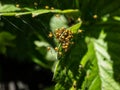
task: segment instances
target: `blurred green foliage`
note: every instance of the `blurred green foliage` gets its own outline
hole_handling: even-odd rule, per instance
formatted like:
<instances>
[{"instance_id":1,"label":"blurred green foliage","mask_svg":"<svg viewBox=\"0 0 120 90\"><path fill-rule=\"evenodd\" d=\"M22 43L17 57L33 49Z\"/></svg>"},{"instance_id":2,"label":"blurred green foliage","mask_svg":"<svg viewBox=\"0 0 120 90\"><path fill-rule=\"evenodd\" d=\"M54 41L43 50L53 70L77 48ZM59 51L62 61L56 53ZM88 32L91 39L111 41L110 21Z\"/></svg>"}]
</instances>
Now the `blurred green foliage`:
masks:
<instances>
[{"instance_id":1,"label":"blurred green foliage","mask_svg":"<svg viewBox=\"0 0 120 90\"><path fill-rule=\"evenodd\" d=\"M8 47L12 46L13 48L14 45L11 41L15 39L15 36L8 32L3 31L3 32L0 33L0 53L5 54L6 52L6 47L7 47L10 46Z\"/></svg>"},{"instance_id":2,"label":"blurred green foliage","mask_svg":"<svg viewBox=\"0 0 120 90\"><path fill-rule=\"evenodd\" d=\"M26 59L30 61L34 62L43 67L48 68L54 71L54 79L57 83L55 87L56 90L107 90L105 89L112 90L119 90L120 88L119 82L120 78L120 60L119 56L120 50L119 43L120 45L120 7L119 0L91 0L93 1L87 0L70 0L72 1L66 0L62 1L58 0L38 0L34 1L26 0L5 0L7 1L1 0L0 11L1 18L0 27L0 52L10 57L14 57L21 61ZM58 57L58 52L55 52L54 48L57 46L60 48L58 43L54 37L49 39L48 34L56 29L63 27L71 30L74 36L73 38L74 44L70 46L68 52L62 52L63 55L60 57ZM83 32L78 33L79 28ZM51 49L47 51L47 47L51 47ZM55 16L59 14L58 18Z\"/></svg>"}]
</instances>

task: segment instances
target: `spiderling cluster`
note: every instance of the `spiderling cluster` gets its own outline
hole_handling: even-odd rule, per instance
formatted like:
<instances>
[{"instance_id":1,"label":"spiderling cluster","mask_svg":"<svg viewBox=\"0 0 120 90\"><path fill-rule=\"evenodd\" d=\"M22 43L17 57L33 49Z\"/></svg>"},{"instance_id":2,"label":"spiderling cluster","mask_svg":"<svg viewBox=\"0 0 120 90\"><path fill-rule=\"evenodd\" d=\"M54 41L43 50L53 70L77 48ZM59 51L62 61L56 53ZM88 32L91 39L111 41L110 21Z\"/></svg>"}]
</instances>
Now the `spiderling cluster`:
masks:
<instances>
[{"instance_id":1,"label":"spiderling cluster","mask_svg":"<svg viewBox=\"0 0 120 90\"><path fill-rule=\"evenodd\" d=\"M71 40L73 37L73 33L71 31L64 28L59 28L61 29L57 29L55 32L55 36L57 40L58 40L61 45L63 50L66 52L67 52L70 45L70 44L74 44L73 43Z\"/></svg>"},{"instance_id":2,"label":"spiderling cluster","mask_svg":"<svg viewBox=\"0 0 120 90\"><path fill-rule=\"evenodd\" d=\"M58 41L60 43L61 47L64 52L67 52L70 45L75 43L73 41L72 43L73 33L72 34L71 30L66 30L68 29L61 27L63 28L56 29L54 33L54 34L51 32L50 32L48 36L49 38L53 37L53 34ZM55 47L55 51L56 51L61 54L61 52L59 52L59 48L57 47Z\"/></svg>"}]
</instances>

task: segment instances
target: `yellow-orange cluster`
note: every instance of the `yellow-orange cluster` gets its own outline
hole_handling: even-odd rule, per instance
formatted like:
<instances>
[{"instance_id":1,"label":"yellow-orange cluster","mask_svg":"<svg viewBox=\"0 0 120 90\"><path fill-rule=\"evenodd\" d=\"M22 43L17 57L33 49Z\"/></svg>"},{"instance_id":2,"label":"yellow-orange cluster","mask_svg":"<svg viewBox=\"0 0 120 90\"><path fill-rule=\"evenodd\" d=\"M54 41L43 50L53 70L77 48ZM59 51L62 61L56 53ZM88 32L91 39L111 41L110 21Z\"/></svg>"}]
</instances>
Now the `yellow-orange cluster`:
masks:
<instances>
[{"instance_id":1,"label":"yellow-orange cluster","mask_svg":"<svg viewBox=\"0 0 120 90\"><path fill-rule=\"evenodd\" d=\"M72 40L71 39L73 38L73 33L71 31L64 28L59 28L61 29L57 29L55 32L55 36L56 38L59 42L60 44L61 42L62 48L66 53L68 51L68 47L71 46L69 45L74 43L70 41Z\"/></svg>"}]
</instances>

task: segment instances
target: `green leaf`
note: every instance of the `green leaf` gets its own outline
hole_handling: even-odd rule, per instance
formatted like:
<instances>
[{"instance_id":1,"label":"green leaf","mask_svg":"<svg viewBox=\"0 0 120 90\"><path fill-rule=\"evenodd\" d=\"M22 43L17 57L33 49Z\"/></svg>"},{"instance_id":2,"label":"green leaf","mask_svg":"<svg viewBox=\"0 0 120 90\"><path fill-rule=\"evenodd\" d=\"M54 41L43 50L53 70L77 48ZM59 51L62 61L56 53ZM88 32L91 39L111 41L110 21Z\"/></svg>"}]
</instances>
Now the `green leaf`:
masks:
<instances>
[{"instance_id":1,"label":"green leaf","mask_svg":"<svg viewBox=\"0 0 120 90\"><path fill-rule=\"evenodd\" d=\"M74 9L62 10L58 9L50 10L43 9L39 10L34 10L32 13L33 18L35 16L37 16L41 14L53 12L51 13L64 13L62 14L66 13L70 13L79 12L76 8L76 10Z\"/></svg>"},{"instance_id":2,"label":"green leaf","mask_svg":"<svg viewBox=\"0 0 120 90\"><path fill-rule=\"evenodd\" d=\"M5 5L2 5L4 6L0 5L0 15L2 15L2 13L6 12L11 12L21 10L20 8L15 7L15 5L9 4ZM10 13L8 13L8 14L9 14Z\"/></svg>"},{"instance_id":3,"label":"green leaf","mask_svg":"<svg viewBox=\"0 0 120 90\"><path fill-rule=\"evenodd\" d=\"M15 38L15 36L8 32L0 32L0 53L1 53L5 54L6 52L6 46L14 46L14 43L13 45L12 40L16 39Z\"/></svg>"},{"instance_id":4,"label":"green leaf","mask_svg":"<svg viewBox=\"0 0 120 90\"><path fill-rule=\"evenodd\" d=\"M54 49L48 42L42 41L34 41L35 46L36 44L36 49L39 53L43 55L44 59L45 60L41 60L41 57L40 59L36 57L37 56L32 57L32 60L39 65L45 68L48 68L52 70L53 71L54 71L56 62L57 60L57 51L56 53ZM50 50L47 49L49 46Z\"/></svg>"},{"instance_id":5,"label":"green leaf","mask_svg":"<svg viewBox=\"0 0 120 90\"><path fill-rule=\"evenodd\" d=\"M59 15L59 17L56 17L56 15L53 15L51 18L50 23L50 27L53 32L57 29L62 27L67 28L68 26L68 22L64 15Z\"/></svg>"},{"instance_id":6,"label":"green leaf","mask_svg":"<svg viewBox=\"0 0 120 90\"><path fill-rule=\"evenodd\" d=\"M84 67L89 67L85 69L87 69L87 70L85 78L85 82L84 80L82 87L82 90L87 90L85 89L90 90L118 90L120 89L120 85L114 80L113 73L113 63L110 56L107 51L107 44L104 40L104 39L106 35L104 32L101 32L101 33L98 39L90 38L91 37L86 37L86 42L88 46L88 51L82 60L81 63Z\"/></svg>"},{"instance_id":7,"label":"green leaf","mask_svg":"<svg viewBox=\"0 0 120 90\"><path fill-rule=\"evenodd\" d=\"M57 80L57 83L55 87L55 90L75 90L80 88L81 87L80 85L82 81L82 78L81 78L83 75L83 70L80 66L80 61L84 52L85 47L83 46L85 46L83 40L79 34L75 33L73 34L75 35L73 39L74 39L74 43L76 43L72 45L67 52L63 52L63 54L59 59L58 64L57 62L56 68L54 72L54 78L56 82ZM80 25L80 23L77 24L73 26L74 27L70 29L76 32L78 29Z\"/></svg>"},{"instance_id":8,"label":"green leaf","mask_svg":"<svg viewBox=\"0 0 120 90\"><path fill-rule=\"evenodd\" d=\"M80 27L82 23L83 22L80 22L68 28L69 31L70 29L73 33L77 33L77 32Z\"/></svg>"},{"instance_id":9,"label":"green leaf","mask_svg":"<svg viewBox=\"0 0 120 90\"><path fill-rule=\"evenodd\" d=\"M18 16L23 15L32 14L32 17L35 17L42 14L49 13L63 13L61 14L70 13L75 13L80 11L77 9L70 9L66 10L54 9L55 10L47 9L36 9L38 10L30 8L26 8L26 7L21 9L16 7L13 5L7 5L9 4L2 6L0 10L1 13L0 14L2 16ZM23 9L27 11L22 11ZM16 10L20 12L15 12Z\"/></svg>"},{"instance_id":10,"label":"green leaf","mask_svg":"<svg viewBox=\"0 0 120 90\"><path fill-rule=\"evenodd\" d=\"M46 61L47 60L52 61L56 61L57 54L52 46L48 43L44 41L39 42L41 41L34 41L35 45L37 46L37 50L44 54L45 54ZM47 47L50 47L50 50L47 50ZM41 50L42 47L44 47L46 48ZM48 53L43 52L46 51Z\"/></svg>"},{"instance_id":11,"label":"green leaf","mask_svg":"<svg viewBox=\"0 0 120 90\"><path fill-rule=\"evenodd\" d=\"M120 16L114 16L113 18L118 21L120 21Z\"/></svg>"}]
</instances>

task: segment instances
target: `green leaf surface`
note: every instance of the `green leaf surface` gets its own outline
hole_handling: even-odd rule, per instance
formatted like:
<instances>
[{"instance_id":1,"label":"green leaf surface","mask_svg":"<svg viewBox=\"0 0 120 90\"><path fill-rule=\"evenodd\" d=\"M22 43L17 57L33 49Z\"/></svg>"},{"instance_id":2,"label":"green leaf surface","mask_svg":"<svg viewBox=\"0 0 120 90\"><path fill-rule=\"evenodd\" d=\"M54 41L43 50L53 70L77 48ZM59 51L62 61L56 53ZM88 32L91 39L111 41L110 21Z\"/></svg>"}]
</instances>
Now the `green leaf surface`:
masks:
<instances>
[{"instance_id":1,"label":"green leaf surface","mask_svg":"<svg viewBox=\"0 0 120 90\"><path fill-rule=\"evenodd\" d=\"M73 33L77 33L77 32L80 27L82 23L83 22L80 22L68 28L69 31L70 29Z\"/></svg>"},{"instance_id":2,"label":"green leaf surface","mask_svg":"<svg viewBox=\"0 0 120 90\"><path fill-rule=\"evenodd\" d=\"M104 32L101 32L101 33L98 39L96 39L88 37L86 38L86 42L88 47L88 51L82 60L81 63L84 67L88 66L90 67L85 69L87 69L85 80L83 83L82 88L82 90L87 90L85 89L90 90L118 90L120 89L120 85L114 80L113 73L113 61L112 61L110 56L107 51L107 44L104 40L105 36L106 36ZM89 66L88 64L89 62Z\"/></svg>"},{"instance_id":3,"label":"green leaf surface","mask_svg":"<svg viewBox=\"0 0 120 90\"><path fill-rule=\"evenodd\" d=\"M82 70L80 66L80 59L83 54L85 52L84 51L80 49L83 48L84 50L84 43L80 43L84 40L76 33L75 34L75 35L73 39L74 39L75 44L68 48L70 49L66 52L63 52L63 54L59 59L58 64L57 62L56 68L54 72L54 78L57 82L56 87L55 85L55 90L75 90L80 88L80 84L79 82L82 76ZM73 26L72 27L70 30L72 30L76 32L80 27L81 24L79 23L77 24L76 24ZM81 51L82 51L83 51L82 53Z\"/></svg>"},{"instance_id":4,"label":"green leaf surface","mask_svg":"<svg viewBox=\"0 0 120 90\"><path fill-rule=\"evenodd\" d=\"M113 18L118 21L120 21L120 16L114 16Z\"/></svg>"},{"instance_id":5,"label":"green leaf surface","mask_svg":"<svg viewBox=\"0 0 120 90\"><path fill-rule=\"evenodd\" d=\"M45 54L45 56L46 60L55 61L56 61L57 53L58 52L55 52L54 48L48 43L44 41L39 42L41 41L36 41L34 42L37 47L37 50L40 51L41 51L41 53ZM39 50L43 47L45 48L43 50ZM47 50L48 47L50 47L50 50ZM42 52L44 51L48 52L46 53Z\"/></svg>"},{"instance_id":6,"label":"green leaf surface","mask_svg":"<svg viewBox=\"0 0 120 90\"><path fill-rule=\"evenodd\" d=\"M79 10L77 9L68 9L64 10L56 9L52 10L50 9L36 9L38 10L30 8L26 8L26 7L21 9L16 7L13 5L3 5L5 6L1 8L0 11L1 12L0 15L3 16L19 16L23 15L32 14L32 18L33 17L43 14L48 13L64 13L62 14L68 13L72 13L79 12ZM19 12L14 12L17 10L18 11L19 9ZM22 10L27 10L25 11L20 11Z\"/></svg>"},{"instance_id":7,"label":"green leaf surface","mask_svg":"<svg viewBox=\"0 0 120 90\"><path fill-rule=\"evenodd\" d=\"M53 33L56 29L63 27L66 28L68 27L68 22L65 16L60 14L57 18L56 15L53 15L50 20L50 27Z\"/></svg>"},{"instance_id":8,"label":"green leaf surface","mask_svg":"<svg viewBox=\"0 0 120 90\"><path fill-rule=\"evenodd\" d=\"M11 12L21 10L20 8L14 7L16 6L11 4L8 4L4 5L0 5L0 15L2 15L2 13L9 12Z\"/></svg>"}]
</instances>

